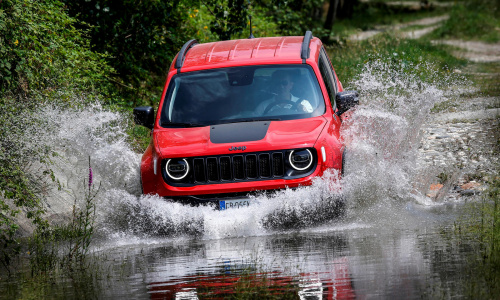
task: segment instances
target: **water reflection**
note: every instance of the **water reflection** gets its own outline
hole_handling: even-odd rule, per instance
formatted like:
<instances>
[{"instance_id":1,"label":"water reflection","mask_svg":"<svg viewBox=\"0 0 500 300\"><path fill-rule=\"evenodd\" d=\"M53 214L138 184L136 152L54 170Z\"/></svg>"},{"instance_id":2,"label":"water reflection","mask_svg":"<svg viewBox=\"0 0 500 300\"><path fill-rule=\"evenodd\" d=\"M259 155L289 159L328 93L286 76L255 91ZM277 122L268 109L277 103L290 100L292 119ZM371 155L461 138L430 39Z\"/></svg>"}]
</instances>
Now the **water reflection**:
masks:
<instances>
[{"instance_id":1,"label":"water reflection","mask_svg":"<svg viewBox=\"0 0 500 300\"><path fill-rule=\"evenodd\" d=\"M151 299L190 299L225 298L233 293L265 296L278 295L278 298L288 297L304 299L346 299L354 297L349 272L348 260L344 253L347 248L347 237L343 234L336 234L321 236L293 234L288 236L281 236L211 241L202 242L203 250L195 257L171 255L179 251L173 247L160 247L144 251L146 257L157 257L161 252L166 260L163 265L156 260L155 271L148 274L147 286ZM181 258L185 258L184 262L178 263Z\"/></svg>"},{"instance_id":2,"label":"water reflection","mask_svg":"<svg viewBox=\"0 0 500 300\"><path fill-rule=\"evenodd\" d=\"M463 256L463 249L447 248L448 242L439 234L434 234L436 224L414 228L390 229L365 227L339 231L325 231L324 227L298 232L277 234L269 236L212 240L172 240L159 244L115 249L108 253L108 268L112 273L111 278L122 278L123 282L111 284L106 294L111 298L124 297L159 299L223 299L234 293L240 297L261 298L324 299L383 298L400 298L411 299L436 296L436 287L449 291L448 287L454 286L464 262L456 260ZM438 270L448 268L448 261L456 261L455 275L449 273L445 276ZM460 294L460 288L451 293ZM436 257L438 251L442 256Z\"/></svg>"}]
</instances>

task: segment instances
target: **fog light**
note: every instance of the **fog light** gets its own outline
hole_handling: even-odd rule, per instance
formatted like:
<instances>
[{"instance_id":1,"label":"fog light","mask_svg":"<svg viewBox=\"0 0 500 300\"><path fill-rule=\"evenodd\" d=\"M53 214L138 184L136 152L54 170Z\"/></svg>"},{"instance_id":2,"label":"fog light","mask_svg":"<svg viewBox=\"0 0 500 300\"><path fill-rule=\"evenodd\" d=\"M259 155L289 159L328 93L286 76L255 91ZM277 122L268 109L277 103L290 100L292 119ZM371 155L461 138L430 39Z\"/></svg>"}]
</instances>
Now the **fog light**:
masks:
<instances>
[{"instance_id":1,"label":"fog light","mask_svg":"<svg viewBox=\"0 0 500 300\"><path fill-rule=\"evenodd\" d=\"M313 161L312 153L307 149L303 149L305 150L292 151L289 156L289 161L291 166L295 169L299 171L301 171L305 170L310 167Z\"/></svg>"},{"instance_id":2,"label":"fog light","mask_svg":"<svg viewBox=\"0 0 500 300\"><path fill-rule=\"evenodd\" d=\"M189 165L186 160L187 159L169 159L166 164L165 167L166 172L169 177L175 180L180 180L186 177L189 172Z\"/></svg>"}]
</instances>

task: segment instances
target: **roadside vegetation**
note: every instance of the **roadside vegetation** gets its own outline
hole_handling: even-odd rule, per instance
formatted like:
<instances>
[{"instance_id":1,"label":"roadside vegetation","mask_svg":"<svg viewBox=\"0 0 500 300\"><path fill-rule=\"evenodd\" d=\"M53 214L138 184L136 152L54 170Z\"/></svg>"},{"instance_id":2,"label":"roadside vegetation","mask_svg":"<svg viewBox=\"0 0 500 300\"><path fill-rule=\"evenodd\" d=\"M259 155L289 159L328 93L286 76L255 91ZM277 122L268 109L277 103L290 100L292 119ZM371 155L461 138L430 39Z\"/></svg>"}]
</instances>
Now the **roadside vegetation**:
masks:
<instances>
[{"instance_id":1,"label":"roadside vegetation","mask_svg":"<svg viewBox=\"0 0 500 300\"><path fill-rule=\"evenodd\" d=\"M85 36L85 32L75 29L76 19L68 16L62 3L55 1L12 1L8 0L0 2L0 139L1 150L0 155L0 208L0 263L8 269L14 254L29 251L26 244L20 241L18 231L19 227L18 218L28 218L37 229L35 237L45 237L50 233L49 224L44 215L44 190L51 185L59 185L51 169L51 162L56 153L51 149L33 142L24 134L32 128L47 128L43 120L31 117L36 108L43 103L58 103L62 105L76 105L72 102L76 94L85 94L89 102L94 98L106 96L109 84L107 77L114 71L104 60L106 55L91 51L89 41Z\"/></svg>"},{"instance_id":2,"label":"roadside vegetation","mask_svg":"<svg viewBox=\"0 0 500 300\"><path fill-rule=\"evenodd\" d=\"M467 280L463 284L469 298L487 299L494 295L500 295L500 173L497 177L491 178L489 188L483 193L481 202L470 203L466 212L457 222L455 226L455 233L461 241L465 241L472 246L477 254L469 257L470 263L470 267L467 271Z\"/></svg>"},{"instance_id":3,"label":"roadside vegetation","mask_svg":"<svg viewBox=\"0 0 500 300\"><path fill-rule=\"evenodd\" d=\"M400 65L405 65L409 67L405 72L414 72L413 66L432 62L431 66L423 72L417 74L423 82L435 82L437 78L458 68L461 68L467 65L467 61L462 59L457 58L450 54L446 47L438 45L433 45L430 41L403 39L393 34L384 33L372 39L356 42L349 41L327 47L329 55L338 75L342 80L344 84L348 83L361 73L363 65L371 61L380 60L387 62L400 62Z\"/></svg>"},{"instance_id":4,"label":"roadside vegetation","mask_svg":"<svg viewBox=\"0 0 500 300\"><path fill-rule=\"evenodd\" d=\"M465 40L479 40L493 43L500 41L500 4L498 1L482 0L474 0L461 2L451 7L449 11L450 18L444 22L444 24L435 30L432 34L432 38L460 39Z\"/></svg>"},{"instance_id":5,"label":"roadside vegetation","mask_svg":"<svg viewBox=\"0 0 500 300\"><path fill-rule=\"evenodd\" d=\"M25 136L26 128L45 127L44 121L30 117L41 104L49 103L64 106L82 106L98 101L129 116L133 107L143 105L157 106L168 68L183 43L192 38L205 42L234 38L248 38L251 14L253 36L303 35L307 29L328 43L327 48L339 77L347 84L359 75L364 64L373 60L396 60L410 66L431 61L433 66L418 74L423 82L432 82L437 76L470 66L467 61L451 56L449 46L431 44L430 38L472 39L493 42L500 41L499 5L496 1L476 0L454 6L450 9L433 6L416 10L384 5L383 1L351 2L352 6L339 7L337 14L328 20L328 5L334 1L304 1L260 0L256 1L184 0L179 1L45 0L2 0L0 6L0 263L7 272L14 271L19 263L29 262L29 277L45 276L78 270L96 276L86 258L94 234L95 198L98 189L89 177L85 184L86 198L74 205L73 216L68 224L50 225L45 214L45 189L60 185L51 168L52 160L59 154L44 146L37 147ZM474 211L482 213L483 228L474 232L480 241L485 268L499 268L500 230L498 202L499 180L492 182L492 188L483 204ZM451 17L428 38L413 40L404 39L392 33L386 33L362 42L348 41L348 36L361 30L372 29L378 24L389 25L449 13ZM130 126L130 143L141 150L149 139L146 129ZM483 94L499 96L498 76L482 80ZM35 229L28 238L20 236L18 218L29 218ZM498 65L475 64L479 71L498 73ZM498 282L500 274L492 271L492 278ZM33 166L37 166L37 173L32 172Z\"/></svg>"}]
</instances>

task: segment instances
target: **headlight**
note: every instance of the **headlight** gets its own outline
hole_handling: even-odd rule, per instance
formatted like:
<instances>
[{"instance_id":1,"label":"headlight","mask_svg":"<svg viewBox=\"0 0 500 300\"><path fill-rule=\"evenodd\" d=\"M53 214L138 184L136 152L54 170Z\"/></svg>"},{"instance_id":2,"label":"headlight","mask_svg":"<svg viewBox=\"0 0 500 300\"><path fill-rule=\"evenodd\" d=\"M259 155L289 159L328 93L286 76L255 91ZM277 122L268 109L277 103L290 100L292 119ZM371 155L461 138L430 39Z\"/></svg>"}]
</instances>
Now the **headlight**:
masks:
<instances>
[{"instance_id":1,"label":"headlight","mask_svg":"<svg viewBox=\"0 0 500 300\"><path fill-rule=\"evenodd\" d=\"M175 180L181 180L187 176L189 172L189 165L186 159L169 159L166 164L165 167L166 172L169 177Z\"/></svg>"},{"instance_id":2,"label":"headlight","mask_svg":"<svg viewBox=\"0 0 500 300\"><path fill-rule=\"evenodd\" d=\"M313 161L313 157L311 152L307 149L302 149L304 150L295 150L290 153L289 158L290 165L295 169L299 171L302 171L308 169L311 165Z\"/></svg>"}]
</instances>

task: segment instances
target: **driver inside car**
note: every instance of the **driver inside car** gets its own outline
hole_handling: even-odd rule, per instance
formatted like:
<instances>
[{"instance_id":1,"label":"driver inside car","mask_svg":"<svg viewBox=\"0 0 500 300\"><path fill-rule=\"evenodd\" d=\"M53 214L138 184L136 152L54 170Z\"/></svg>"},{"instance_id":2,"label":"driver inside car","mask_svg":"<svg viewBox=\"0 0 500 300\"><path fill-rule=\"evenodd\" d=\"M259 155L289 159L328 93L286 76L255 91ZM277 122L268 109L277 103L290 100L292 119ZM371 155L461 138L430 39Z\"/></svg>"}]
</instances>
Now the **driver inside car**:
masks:
<instances>
[{"instance_id":1,"label":"driver inside car","mask_svg":"<svg viewBox=\"0 0 500 300\"><path fill-rule=\"evenodd\" d=\"M255 111L257 115L266 115L273 114L284 109L298 112L299 113L312 113L314 109L309 101L295 96L291 92L294 85L293 76L291 76L289 72L284 70L277 70L272 75L271 82L272 86L271 89L274 96L264 101L258 105Z\"/></svg>"}]
</instances>

